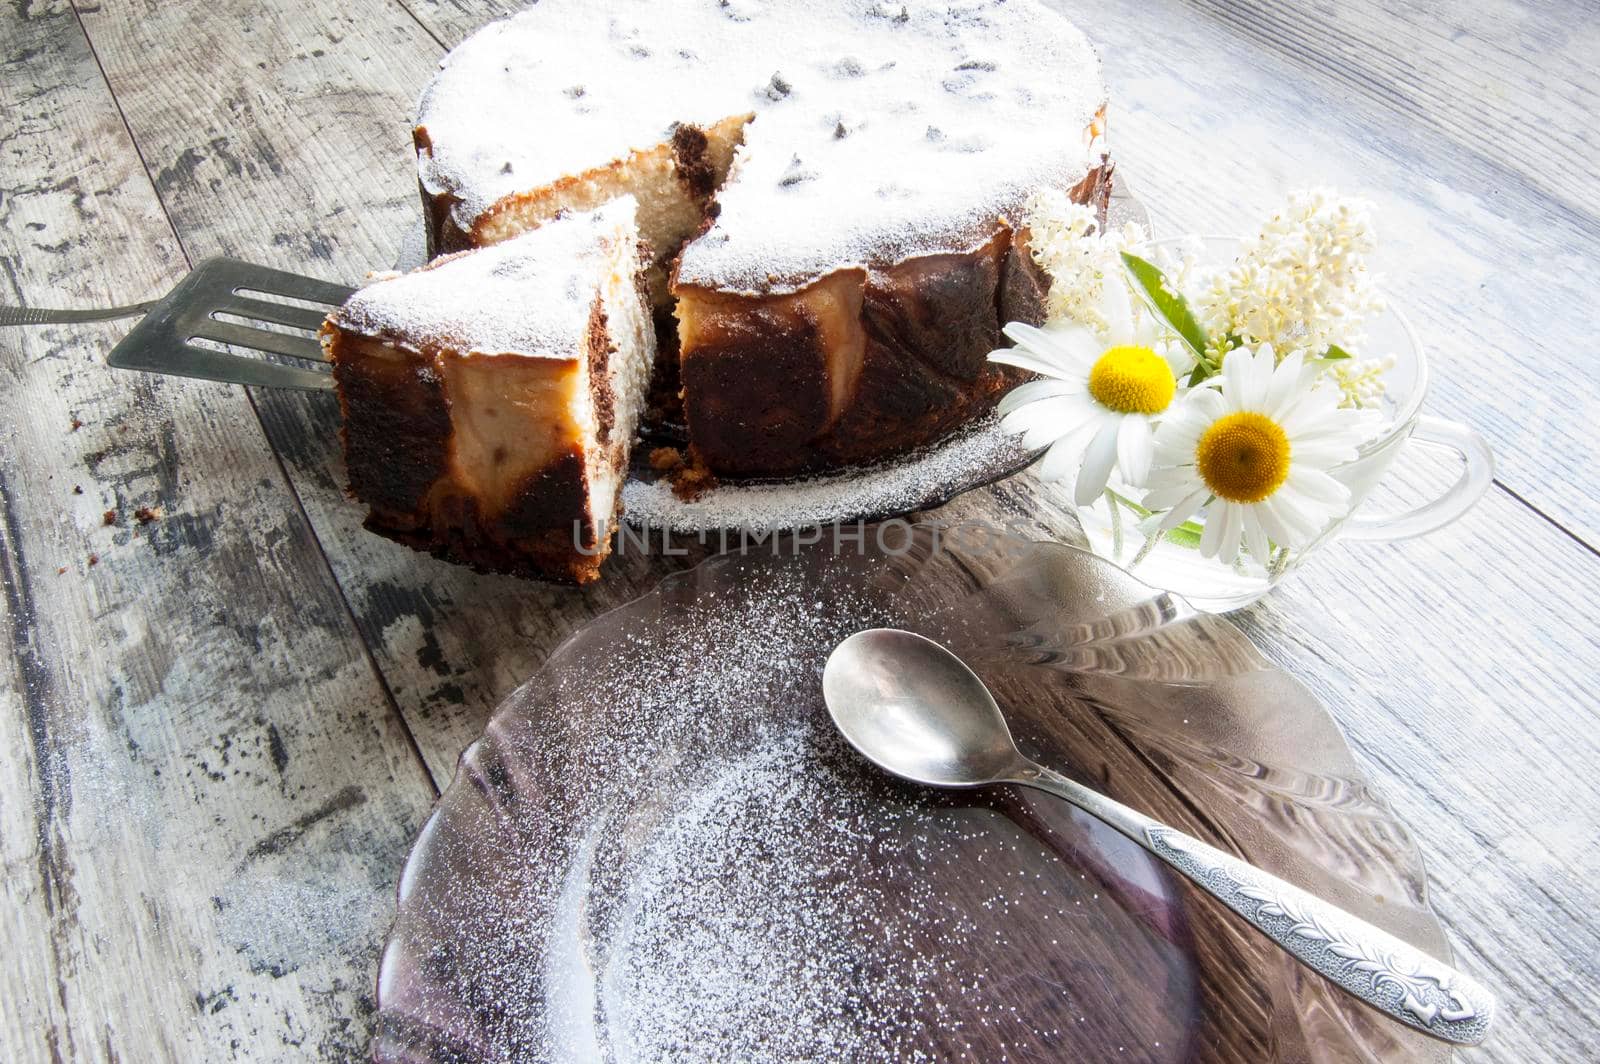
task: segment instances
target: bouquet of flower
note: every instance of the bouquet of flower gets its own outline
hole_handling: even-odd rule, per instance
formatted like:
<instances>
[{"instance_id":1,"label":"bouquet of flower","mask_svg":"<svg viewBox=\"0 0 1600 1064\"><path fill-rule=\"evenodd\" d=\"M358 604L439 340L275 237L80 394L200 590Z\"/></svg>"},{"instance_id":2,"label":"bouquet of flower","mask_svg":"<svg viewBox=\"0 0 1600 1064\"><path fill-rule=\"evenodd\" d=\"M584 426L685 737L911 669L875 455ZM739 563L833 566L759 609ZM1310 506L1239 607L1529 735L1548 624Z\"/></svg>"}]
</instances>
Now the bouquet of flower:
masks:
<instances>
[{"instance_id":1,"label":"bouquet of flower","mask_svg":"<svg viewBox=\"0 0 1600 1064\"><path fill-rule=\"evenodd\" d=\"M1203 265L1197 240L1151 249L1138 226L1100 234L1091 211L1055 193L1034 198L1027 215L1033 256L1052 278L1044 328L1011 322L1004 332L1017 346L990 354L991 360L1034 372L1041 378L1016 387L1001 401L1002 424L1034 448L1048 447L1039 472L1044 480L1072 480L1075 503L1085 508L1105 499L1119 531L1124 510L1147 537L1137 562L1160 540L1198 548L1200 555L1234 564L1243 549L1270 571L1350 509L1350 491L1329 471L1358 457L1358 448L1380 430L1385 360L1358 358L1365 322L1381 308L1366 261L1375 243L1365 205L1317 190L1295 194L1227 264Z\"/></svg>"}]
</instances>

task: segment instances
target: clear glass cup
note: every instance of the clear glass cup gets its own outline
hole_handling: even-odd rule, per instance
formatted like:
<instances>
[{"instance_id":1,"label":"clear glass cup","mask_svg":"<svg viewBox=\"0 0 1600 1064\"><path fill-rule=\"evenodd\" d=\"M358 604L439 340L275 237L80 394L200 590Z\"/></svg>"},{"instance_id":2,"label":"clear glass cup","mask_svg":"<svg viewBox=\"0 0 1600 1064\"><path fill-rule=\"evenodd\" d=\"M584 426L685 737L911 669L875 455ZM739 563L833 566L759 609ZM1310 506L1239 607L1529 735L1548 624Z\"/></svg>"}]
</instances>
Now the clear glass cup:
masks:
<instances>
[{"instance_id":1,"label":"clear glass cup","mask_svg":"<svg viewBox=\"0 0 1600 1064\"><path fill-rule=\"evenodd\" d=\"M1385 374L1387 429L1361 447L1358 458L1331 471L1351 489L1352 505L1346 516L1333 521L1307 546L1294 552L1276 551L1269 566L1262 566L1245 550L1233 565L1200 557L1195 536L1164 536L1152 546L1141 530L1137 513L1103 496L1092 505L1078 508L1078 516L1092 551L1128 569L1144 583L1177 593L1197 608L1215 613L1236 609L1258 600L1324 546L1342 537L1354 540L1396 540L1422 535L1453 522L1485 494L1493 478L1493 456L1483 436L1464 424L1420 413L1429 382L1426 353L1405 317L1390 307L1368 325L1363 355L1392 356L1395 364ZM1459 478L1441 494L1400 513L1372 516L1359 512L1381 479L1412 444L1454 451L1464 465ZM1208 264L1231 260L1240 241L1232 237L1206 237L1203 242ZM1109 490L1125 499L1136 500L1143 491L1124 485L1114 473ZM1155 241L1155 247L1175 247L1177 240ZM1195 520L1204 526L1204 510Z\"/></svg>"}]
</instances>

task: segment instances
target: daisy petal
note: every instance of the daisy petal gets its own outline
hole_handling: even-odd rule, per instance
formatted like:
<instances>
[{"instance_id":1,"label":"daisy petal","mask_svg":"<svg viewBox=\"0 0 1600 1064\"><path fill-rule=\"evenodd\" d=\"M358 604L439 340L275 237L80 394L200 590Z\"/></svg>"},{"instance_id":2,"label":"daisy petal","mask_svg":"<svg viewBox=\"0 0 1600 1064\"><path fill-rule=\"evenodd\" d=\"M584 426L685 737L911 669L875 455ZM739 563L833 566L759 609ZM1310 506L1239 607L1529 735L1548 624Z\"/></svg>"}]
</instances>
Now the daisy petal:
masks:
<instances>
[{"instance_id":1,"label":"daisy petal","mask_svg":"<svg viewBox=\"0 0 1600 1064\"><path fill-rule=\"evenodd\" d=\"M1064 412L1058 416L1043 420L1032 425L1023 433L1021 441L1023 447L1030 450L1043 448L1062 438L1079 438L1081 442L1099 423L1099 412L1069 398L1048 401L1062 404ZM1026 407L1010 416L1017 419L1034 407Z\"/></svg>"},{"instance_id":2,"label":"daisy petal","mask_svg":"<svg viewBox=\"0 0 1600 1064\"><path fill-rule=\"evenodd\" d=\"M1205 503L1209 497L1209 491L1203 485L1196 488L1187 496L1171 508L1159 523L1158 528L1162 531L1168 531L1192 517ZM1149 503L1148 496L1145 503L1148 508L1155 509Z\"/></svg>"},{"instance_id":3,"label":"daisy petal","mask_svg":"<svg viewBox=\"0 0 1600 1064\"><path fill-rule=\"evenodd\" d=\"M1339 408L1337 397L1313 391L1290 401L1285 404L1280 424L1291 437L1313 434L1336 432L1342 433L1359 424L1353 416L1360 412Z\"/></svg>"},{"instance_id":4,"label":"daisy petal","mask_svg":"<svg viewBox=\"0 0 1600 1064\"><path fill-rule=\"evenodd\" d=\"M1234 401L1238 409L1259 411L1263 409L1275 374L1273 359L1269 345L1263 345L1236 379L1231 377L1228 381L1229 390L1234 390ZM1232 362L1231 358L1225 360L1225 371L1227 363Z\"/></svg>"},{"instance_id":5,"label":"daisy petal","mask_svg":"<svg viewBox=\"0 0 1600 1064\"><path fill-rule=\"evenodd\" d=\"M1117 437L1117 463L1123 480L1131 485L1142 485L1149 473L1154 451L1153 435L1147 418L1139 415L1124 416Z\"/></svg>"},{"instance_id":6,"label":"daisy petal","mask_svg":"<svg viewBox=\"0 0 1600 1064\"><path fill-rule=\"evenodd\" d=\"M1117 458L1117 442L1120 419L1108 418L1098 431L1085 451L1075 488L1075 501L1080 507L1089 505L1104 492L1112 468Z\"/></svg>"},{"instance_id":7,"label":"daisy petal","mask_svg":"<svg viewBox=\"0 0 1600 1064\"><path fill-rule=\"evenodd\" d=\"M1078 406L1068 397L1055 397L1038 400L1009 411L1002 417L1001 424L1006 431L1018 434L1027 434L1039 429L1048 430L1050 440L1075 427L1081 421Z\"/></svg>"},{"instance_id":8,"label":"daisy petal","mask_svg":"<svg viewBox=\"0 0 1600 1064\"><path fill-rule=\"evenodd\" d=\"M1177 482L1153 488L1145 493L1141 501L1144 507L1153 511L1165 510L1178 504L1195 492L1196 488L1193 478L1185 478Z\"/></svg>"},{"instance_id":9,"label":"daisy petal","mask_svg":"<svg viewBox=\"0 0 1600 1064\"><path fill-rule=\"evenodd\" d=\"M1226 515L1237 504L1220 501L1209 510L1204 526L1199 547L1200 554L1206 558L1216 558L1222 547L1222 542L1227 520Z\"/></svg>"},{"instance_id":10,"label":"daisy petal","mask_svg":"<svg viewBox=\"0 0 1600 1064\"><path fill-rule=\"evenodd\" d=\"M1135 306L1136 313L1132 337L1135 344L1152 348L1165 355L1158 344L1160 337L1160 328L1157 323L1154 314L1145 309Z\"/></svg>"},{"instance_id":11,"label":"daisy petal","mask_svg":"<svg viewBox=\"0 0 1600 1064\"><path fill-rule=\"evenodd\" d=\"M1268 537L1259 518L1258 506L1245 507L1243 514L1243 529L1247 545L1252 556L1264 567L1269 564L1270 548Z\"/></svg>"},{"instance_id":12,"label":"daisy petal","mask_svg":"<svg viewBox=\"0 0 1600 1064\"><path fill-rule=\"evenodd\" d=\"M1329 439L1313 437L1309 439L1303 438L1295 438L1292 443L1292 460L1298 465L1327 469L1353 460L1360 455L1358 449L1342 439Z\"/></svg>"},{"instance_id":13,"label":"daisy petal","mask_svg":"<svg viewBox=\"0 0 1600 1064\"><path fill-rule=\"evenodd\" d=\"M1299 383L1303 365L1303 354L1297 351L1292 353L1277 367L1272 376L1262 406L1262 411L1275 420L1280 420L1290 402L1300 394Z\"/></svg>"},{"instance_id":14,"label":"daisy petal","mask_svg":"<svg viewBox=\"0 0 1600 1064\"><path fill-rule=\"evenodd\" d=\"M1293 490L1330 508L1341 509L1348 503L1350 492L1345 485L1321 470L1304 466L1297 466L1291 472L1287 482Z\"/></svg>"},{"instance_id":15,"label":"daisy petal","mask_svg":"<svg viewBox=\"0 0 1600 1064\"><path fill-rule=\"evenodd\" d=\"M1235 411L1251 408L1244 403L1254 375L1256 354L1247 348L1239 348L1227 353L1223 360L1221 379L1222 394L1226 401L1226 410Z\"/></svg>"},{"instance_id":16,"label":"daisy petal","mask_svg":"<svg viewBox=\"0 0 1600 1064\"><path fill-rule=\"evenodd\" d=\"M1280 546L1292 545L1297 541L1292 531L1279 517L1270 499L1251 508L1263 531L1272 541Z\"/></svg>"},{"instance_id":17,"label":"daisy petal","mask_svg":"<svg viewBox=\"0 0 1600 1064\"><path fill-rule=\"evenodd\" d=\"M1198 388L1191 391L1184 405L1192 403L1208 422L1217 420L1228 412L1229 406L1221 393L1212 388Z\"/></svg>"},{"instance_id":18,"label":"daisy petal","mask_svg":"<svg viewBox=\"0 0 1600 1064\"><path fill-rule=\"evenodd\" d=\"M1048 379L1023 383L1007 392L998 405L998 412L1003 416L1021 407L1037 400L1055 398L1072 394L1085 389L1077 382L1054 379Z\"/></svg>"},{"instance_id":19,"label":"daisy petal","mask_svg":"<svg viewBox=\"0 0 1600 1064\"><path fill-rule=\"evenodd\" d=\"M1031 348L1017 347L993 351L988 356L988 361L992 363L1011 366L1054 379L1068 380L1082 376L1073 365L1062 360L1058 360L1035 353Z\"/></svg>"},{"instance_id":20,"label":"daisy petal","mask_svg":"<svg viewBox=\"0 0 1600 1064\"><path fill-rule=\"evenodd\" d=\"M1039 477L1048 482L1063 481L1080 467L1088 434L1083 431L1075 431L1054 442L1047 451L1039 468Z\"/></svg>"},{"instance_id":21,"label":"daisy petal","mask_svg":"<svg viewBox=\"0 0 1600 1064\"><path fill-rule=\"evenodd\" d=\"M1042 329L1022 322L1010 322L1003 327L1002 332L1017 345L1030 348L1048 357L1058 357L1070 363L1082 362L1096 358L1105 346L1091 329L1081 325L1069 323L1055 324Z\"/></svg>"},{"instance_id":22,"label":"daisy petal","mask_svg":"<svg viewBox=\"0 0 1600 1064\"><path fill-rule=\"evenodd\" d=\"M1143 486L1151 490L1164 490L1180 488L1185 492L1198 486L1200 482L1193 467L1157 466L1150 471ZM1165 506L1155 506L1151 509L1161 509Z\"/></svg>"},{"instance_id":23,"label":"daisy petal","mask_svg":"<svg viewBox=\"0 0 1600 1064\"><path fill-rule=\"evenodd\" d=\"M1100 311L1107 325L1107 338L1114 344L1138 343L1133 331L1133 311L1130 301L1127 285L1119 283L1101 284Z\"/></svg>"},{"instance_id":24,"label":"daisy petal","mask_svg":"<svg viewBox=\"0 0 1600 1064\"><path fill-rule=\"evenodd\" d=\"M1230 564L1238 557L1243 518L1249 507L1244 505L1234 504L1226 507L1224 511L1224 526L1219 555L1221 560Z\"/></svg>"},{"instance_id":25,"label":"daisy petal","mask_svg":"<svg viewBox=\"0 0 1600 1064\"><path fill-rule=\"evenodd\" d=\"M1326 516L1315 503L1296 495L1292 490L1286 486L1280 488L1264 505L1269 503L1283 521L1295 534L1295 539L1288 545L1299 546L1314 537L1324 525Z\"/></svg>"}]
</instances>

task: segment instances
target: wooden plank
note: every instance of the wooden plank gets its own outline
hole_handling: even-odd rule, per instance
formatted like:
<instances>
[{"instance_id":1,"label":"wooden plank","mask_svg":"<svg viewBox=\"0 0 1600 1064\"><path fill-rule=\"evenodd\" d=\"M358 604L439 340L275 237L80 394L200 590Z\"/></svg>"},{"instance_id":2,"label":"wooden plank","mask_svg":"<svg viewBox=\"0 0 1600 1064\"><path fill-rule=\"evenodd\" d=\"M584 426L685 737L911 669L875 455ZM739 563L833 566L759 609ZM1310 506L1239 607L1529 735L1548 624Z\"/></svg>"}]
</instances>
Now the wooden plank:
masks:
<instances>
[{"instance_id":1,"label":"wooden plank","mask_svg":"<svg viewBox=\"0 0 1600 1064\"><path fill-rule=\"evenodd\" d=\"M406 7L428 31L447 46L452 47L487 22L513 14L525 6L512 0L475 0L469 3L459 3L454 0L405 0Z\"/></svg>"},{"instance_id":2,"label":"wooden plank","mask_svg":"<svg viewBox=\"0 0 1600 1064\"><path fill-rule=\"evenodd\" d=\"M1361 96L1363 109L1388 113L1436 133L1484 170L1502 169L1513 183L1526 185L1553 215L1567 214L1575 226L1593 235L1600 203L1600 177L1592 163L1598 150L1590 116L1600 100L1592 63L1600 32L1585 5L1570 2L1520 6L1462 2L1422 6L1351 0L1336 5L1292 9L1251 0L1193 0L1191 5L1259 48L1283 56L1318 83Z\"/></svg>"},{"instance_id":3,"label":"wooden plank","mask_svg":"<svg viewBox=\"0 0 1600 1064\"><path fill-rule=\"evenodd\" d=\"M1592 768L1600 754L1600 695L1594 687L1600 640L1592 624L1579 623L1600 588L1600 558L1503 492L1496 492L1463 522L1422 541L1347 546L1240 620L1244 629L1279 663L1302 677L1337 714L1360 758L1421 839L1429 873L1431 902L1449 931L1460 961L1498 991L1504 1012L1485 1060L1583 1060L1594 1052L1595 1026L1579 1019L1600 1007L1600 927L1588 916L1600 903L1600 856L1593 845L1600 788ZM1402 478L1420 490L1430 476Z\"/></svg>"},{"instance_id":4,"label":"wooden plank","mask_svg":"<svg viewBox=\"0 0 1600 1064\"><path fill-rule=\"evenodd\" d=\"M1594 546L1600 546L1600 485L1590 459L1600 446L1600 399L1592 385L1590 278L1600 272L1600 182L1592 165L1594 136L1587 114L1600 87L1591 58L1600 44L1600 24L1556 5L1547 10L1469 3L1385 13L1390 5L1374 3L1281 6L1218 0L1204 11L1168 5L1157 15L1136 0L1056 0L1092 36L1103 55L1112 104L1110 143L1164 232L1240 232L1277 206L1289 189L1327 183L1375 202L1383 247L1379 261L1392 302L1410 317L1435 361L1430 410L1473 424L1494 443L1502 482Z\"/></svg>"},{"instance_id":5,"label":"wooden plank","mask_svg":"<svg viewBox=\"0 0 1600 1064\"><path fill-rule=\"evenodd\" d=\"M8 329L0 338L0 419L9 434L0 454L0 630L9 660L0 677L0 888L7 916L0 932L0 1057L8 1061L99 1060L350 1059L364 1049L372 1006L371 978L401 858L433 795L246 399L238 389L115 374L101 364L118 325ZM0 303L95 306L154 296L182 275L187 265L69 5L21 2L0 11ZM159 515L141 524L138 507Z\"/></svg>"}]
</instances>

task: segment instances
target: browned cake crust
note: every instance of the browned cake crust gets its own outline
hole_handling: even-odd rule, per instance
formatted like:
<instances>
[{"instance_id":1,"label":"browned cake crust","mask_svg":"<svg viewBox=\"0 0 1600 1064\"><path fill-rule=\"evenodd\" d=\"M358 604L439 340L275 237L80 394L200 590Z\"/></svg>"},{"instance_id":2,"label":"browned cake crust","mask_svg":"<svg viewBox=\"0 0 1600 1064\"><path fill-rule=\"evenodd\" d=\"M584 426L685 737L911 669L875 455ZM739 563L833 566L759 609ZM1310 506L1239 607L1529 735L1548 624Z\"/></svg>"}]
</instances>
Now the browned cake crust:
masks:
<instances>
[{"instance_id":1,"label":"browned cake crust","mask_svg":"<svg viewBox=\"0 0 1600 1064\"><path fill-rule=\"evenodd\" d=\"M792 475L878 459L930 443L993 407L1004 392L1027 375L988 362L987 355L1002 344L1001 327L1010 320L1042 324L1048 282L1026 249L1026 236L1001 222L987 241L971 252L918 257L875 270L843 269L791 295L743 295L677 286L682 393L691 443L718 476L768 477ZM1075 201L1097 206L1103 220L1112 181L1109 159L1071 192Z\"/></svg>"},{"instance_id":2,"label":"browned cake crust","mask_svg":"<svg viewBox=\"0 0 1600 1064\"><path fill-rule=\"evenodd\" d=\"M323 329L343 412L342 432L352 494L370 507L365 528L422 551L482 570L582 583L594 580L610 546L594 533L614 516L591 514L587 467L577 443L559 450L540 468L501 490L497 499L478 498L465 479L454 474L456 444L442 362L460 353L444 348L408 349L403 338L369 336L343 330L331 321ZM591 351L606 351L605 318L597 299L588 339Z\"/></svg>"}]
</instances>

